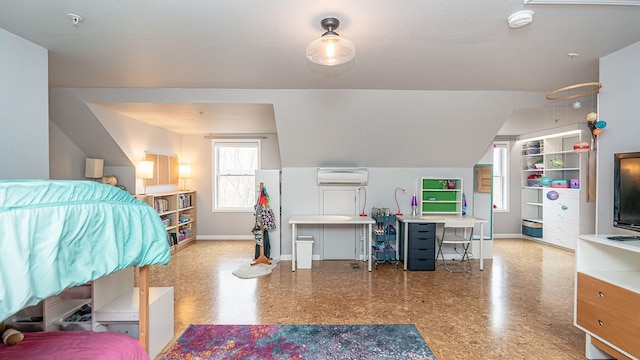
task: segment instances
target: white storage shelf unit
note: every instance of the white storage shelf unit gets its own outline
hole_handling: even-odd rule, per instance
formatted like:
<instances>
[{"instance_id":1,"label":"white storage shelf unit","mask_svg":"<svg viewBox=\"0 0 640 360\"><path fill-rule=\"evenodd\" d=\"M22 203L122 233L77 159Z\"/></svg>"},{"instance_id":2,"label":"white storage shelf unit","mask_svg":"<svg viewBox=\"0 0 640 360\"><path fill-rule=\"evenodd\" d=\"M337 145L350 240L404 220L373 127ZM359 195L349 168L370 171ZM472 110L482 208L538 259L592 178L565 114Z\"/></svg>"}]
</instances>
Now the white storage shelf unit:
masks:
<instances>
[{"instance_id":1,"label":"white storage shelf unit","mask_svg":"<svg viewBox=\"0 0 640 360\"><path fill-rule=\"evenodd\" d=\"M542 217L543 204L542 193L541 189L523 188L522 197L523 206L522 209L522 216L523 220L542 223L543 222Z\"/></svg>"},{"instance_id":2,"label":"white storage shelf unit","mask_svg":"<svg viewBox=\"0 0 640 360\"><path fill-rule=\"evenodd\" d=\"M155 358L174 336L174 296L173 287L150 287L149 292L149 354L151 358ZM94 312L95 323L106 327L108 331L124 333L137 339L139 318L139 288L133 288L118 297L112 301L97 309Z\"/></svg>"},{"instance_id":3,"label":"white storage shelf unit","mask_svg":"<svg viewBox=\"0 0 640 360\"><path fill-rule=\"evenodd\" d=\"M449 214L462 215L462 199L463 179L459 178L441 178L421 177L420 211L422 215L441 214Z\"/></svg>"},{"instance_id":4,"label":"white storage shelf unit","mask_svg":"<svg viewBox=\"0 0 640 360\"><path fill-rule=\"evenodd\" d=\"M548 177L552 180L561 180L580 179L581 171L581 161L585 157L573 151L573 145L579 141L583 140L580 132L576 132L561 136L553 137L545 139L545 152L544 156L545 162L544 176Z\"/></svg>"},{"instance_id":5,"label":"white storage shelf unit","mask_svg":"<svg viewBox=\"0 0 640 360\"><path fill-rule=\"evenodd\" d=\"M529 236L530 231L525 232L525 227L530 223L543 224L543 208L542 193L539 178L543 176L544 172L544 140L540 139L538 140L530 140L522 143L522 203L521 214L523 222L523 234Z\"/></svg>"},{"instance_id":6,"label":"white storage shelf unit","mask_svg":"<svg viewBox=\"0 0 640 360\"><path fill-rule=\"evenodd\" d=\"M580 195L579 190L569 189L563 189L545 188L543 192L543 240L547 243L565 248L574 250L577 236L581 233L580 222ZM583 223L583 227L586 228L592 225ZM551 195L550 192L554 192L558 194L556 198L555 194Z\"/></svg>"},{"instance_id":7,"label":"white storage shelf unit","mask_svg":"<svg viewBox=\"0 0 640 360\"><path fill-rule=\"evenodd\" d=\"M130 325L138 322L139 309L138 292L134 285L134 269L130 267L98 279L93 283L93 303L94 315L92 319L94 331L114 331L114 324ZM174 293L172 287L149 287L149 356L153 359L171 339L174 334Z\"/></svg>"},{"instance_id":8,"label":"white storage shelf unit","mask_svg":"<svg viewBox=\"0 0 640 360\"><path fill-rule=\"evenodd\" d=\"M584 124L575 124L564 131L556 133L534 134L521 137L522 153L522 193L521 216L524 224L535 223L542 227L542 231L537 234L542 236L531 236L525 231L530 229L523 227L523 237L547 243L567 249L574 250L577 235L583 233L589 233L593 232L595 220L595 204L587 202L587 154L579 154L573 151L573 145L580 141L590 141L590 135ZM562 180L569 184L569 188L550 186L541 186L540 181L542 177L547 177L552 181L558 181ZM549 196L550 190L555 192Z\"/></svg>"},{"instance_id":9,"label":"white storage shelf unit","mask_svg":"<svg viewBox=\"0 0 640 360\"><path fill-rule=\"evenodd\" d=\"M123 332L124 328L131 329L127 334L137 339L139 308L138 295L138 289L134 287L134 267L130 267L100 278L88 284L77 287L67 289L58 295L47 298L43 303L43 327L45 331L52 331L65 330L59 322L84 304L90 304L92 308L91 321L81 325L83 330ZM152 360L174 336L174 296L173 287L149 287L149 353ZM80 326L66 328L66 330L80 330Z\"/></svg>"}]
</instances>

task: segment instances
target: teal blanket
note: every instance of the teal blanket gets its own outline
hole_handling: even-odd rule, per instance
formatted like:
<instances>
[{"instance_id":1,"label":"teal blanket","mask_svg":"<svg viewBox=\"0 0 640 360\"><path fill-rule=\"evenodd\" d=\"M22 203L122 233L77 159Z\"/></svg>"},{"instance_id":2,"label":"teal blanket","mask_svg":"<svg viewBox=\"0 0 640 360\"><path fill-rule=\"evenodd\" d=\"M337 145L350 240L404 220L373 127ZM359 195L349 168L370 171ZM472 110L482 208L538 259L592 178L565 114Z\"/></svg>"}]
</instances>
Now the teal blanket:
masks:
<instances>
[{"instance_id":1,"label":"teal blanket","mask_svg":"<svg viewBox=\"0 0 640 360\"><path fill-rule=\"evenodd\" d=\"M66 288L83 284L127 267L169 263L170 253L165 228L155 210L119 188L90 181L38 180L0 181L0 320L5 319L26 306L34 305L45 298L59 293Z\"/></svg>"}]
</instances>

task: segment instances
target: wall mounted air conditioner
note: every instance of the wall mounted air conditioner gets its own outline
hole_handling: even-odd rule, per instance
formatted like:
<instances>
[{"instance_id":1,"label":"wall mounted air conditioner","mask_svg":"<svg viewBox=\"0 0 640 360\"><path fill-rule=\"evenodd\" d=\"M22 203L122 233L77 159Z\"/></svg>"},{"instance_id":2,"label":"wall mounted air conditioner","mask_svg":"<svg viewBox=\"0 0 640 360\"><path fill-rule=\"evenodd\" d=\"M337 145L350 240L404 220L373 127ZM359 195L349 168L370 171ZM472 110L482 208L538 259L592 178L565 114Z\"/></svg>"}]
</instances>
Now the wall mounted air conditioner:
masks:
<instances>
[{"instance_id":1,"label":"wall mounted air conditioner","mask_svg":"<svg viewBox=\"0 0 640 360\"><path fill-rule=\"evenodd\" d=\"M317 175L317 179L318 185L341 185L345 186L347 185L362 186L367 185L368 179L368 170L365 168L318 168Z\"/></svg>"}]
</instances>

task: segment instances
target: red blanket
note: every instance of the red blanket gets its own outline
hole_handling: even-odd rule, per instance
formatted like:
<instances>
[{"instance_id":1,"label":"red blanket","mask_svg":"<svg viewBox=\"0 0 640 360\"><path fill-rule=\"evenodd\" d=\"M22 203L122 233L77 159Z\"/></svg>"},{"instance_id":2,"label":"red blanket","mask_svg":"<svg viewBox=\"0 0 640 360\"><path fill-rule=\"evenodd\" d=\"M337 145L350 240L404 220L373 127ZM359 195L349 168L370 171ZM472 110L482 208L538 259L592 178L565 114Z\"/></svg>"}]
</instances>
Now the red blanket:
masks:
<instances>
[{"instance_id":1,"label":"red blanket","mask_svg":"<svg viewBox=\"0 0 640 360\"><path fill-rule=\"evenodd\" d=\"M52 331L50 332L42 332L24 333L24 340L19 344L12 346L3 345L0 341L0 359L28 359L32 360L57 359L117 360L125 359L130 360L149 360L149 357L137 340L122 334L109 332L73 331Z\"/></svg>"}]
</instances>

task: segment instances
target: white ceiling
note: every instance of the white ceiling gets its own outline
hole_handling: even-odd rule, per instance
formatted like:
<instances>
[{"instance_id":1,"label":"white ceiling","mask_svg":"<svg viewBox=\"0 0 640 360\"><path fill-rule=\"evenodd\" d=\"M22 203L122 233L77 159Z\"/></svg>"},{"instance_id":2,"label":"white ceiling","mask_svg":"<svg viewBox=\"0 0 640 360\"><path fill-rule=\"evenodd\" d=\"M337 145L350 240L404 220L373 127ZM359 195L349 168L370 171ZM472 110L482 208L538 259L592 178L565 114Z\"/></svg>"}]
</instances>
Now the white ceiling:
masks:
<instances>
[{"instance_id":1,"label":"white ceiling","mask_svg":"<svg viewBox=\"0 0 640 360\"><path fill-rule=\"evenodd\" d=\"M82 0L41 1L0 0L0 27L49 50L50 87L95 88L263 89L371 89L394 90L495 90L545 92L576 83L597 81L599 58L640 40L640 6L526 5L520 0L450 1L381 0L323 1L246 0L228 1L194 0L87 1ZM235 125L232 132L242 132L245 125L240 120L250 116L255 125L273 129L273 109L265 104L231 105L195 104L102 104L116 111L184 133L217 131L216 125L199 119L208 115ZM304 55L305 45L321 35L320 19L330 16L337 17L341 23L337 31L356 45L355 61L338 67L324 67L307 62ZM506 19L511 13L524 9L535 10L533 25L520 29L509 29ZM529 124L528 118L512 118L512 131L519 131L516 123ZM85 20L74 26L67 13L82 15ZM570 58L569 53L580 54Z\"/></svg>"}]
</instances>

